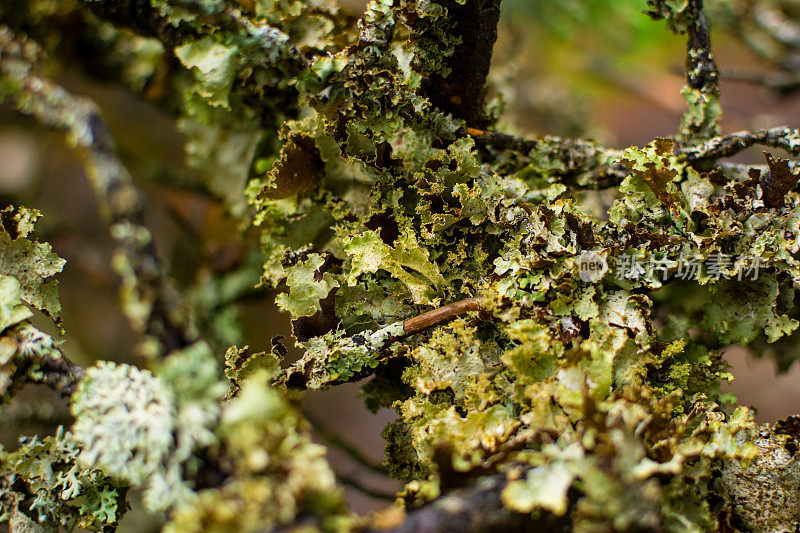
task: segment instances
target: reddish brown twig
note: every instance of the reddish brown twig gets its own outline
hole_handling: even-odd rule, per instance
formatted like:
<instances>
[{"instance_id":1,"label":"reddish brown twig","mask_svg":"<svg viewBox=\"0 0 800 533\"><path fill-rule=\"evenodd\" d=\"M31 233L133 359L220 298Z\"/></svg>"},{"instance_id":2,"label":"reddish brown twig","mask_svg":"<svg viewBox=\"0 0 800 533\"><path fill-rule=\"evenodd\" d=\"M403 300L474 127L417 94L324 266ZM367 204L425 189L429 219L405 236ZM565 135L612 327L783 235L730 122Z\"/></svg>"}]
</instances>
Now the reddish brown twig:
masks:
<instances>
[{"instance_id":1,"label":"reddish brown twig","mask_svg":"<svg viewBox=\"0 0 800 533\"><path fill-rule=\"evenodd\" d=\"M471 311L479 310L481 307L482 297L474 297L458 301L430 311L409 319L403 322L403 327L405 332L405 336L410 336L463 315Z\"/></svg>"}]
</instances>

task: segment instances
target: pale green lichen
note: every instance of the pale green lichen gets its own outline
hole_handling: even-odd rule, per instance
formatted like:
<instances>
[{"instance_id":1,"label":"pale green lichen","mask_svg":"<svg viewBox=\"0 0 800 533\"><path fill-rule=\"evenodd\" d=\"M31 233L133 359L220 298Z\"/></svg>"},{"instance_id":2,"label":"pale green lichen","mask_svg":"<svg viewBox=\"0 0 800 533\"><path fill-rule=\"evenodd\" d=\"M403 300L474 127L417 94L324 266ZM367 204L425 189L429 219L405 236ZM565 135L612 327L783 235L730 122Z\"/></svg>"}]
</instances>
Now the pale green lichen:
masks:
<instances>
[{"instance_id":1,"label":"pale green lichen","mask_svg":"<svg viewBox=\"0 0 800 533\"><path fill-rule=\"evenodd\" d=\"M52 532L79 527L95 531L101 531L116 524L126 509L125 493L127 489L96 467L78 465L76 460L81 450L70 434L59 427L56 435L42 439L35 437L24 440L18 450L11 452L0 449L0 509L3 519L9 520L13 532L22 531Z\"/></svg>"},{"instance_id":2,"label":"pale green lichen","mask_svg":"<svg viewBox=\"0 0 800 533\"><path fill-rule=\"evenodd\" d=\"M49 244L37 242L28 238L33 231L33 225L40 215L39 211L8 207L2 211L2 228L0 234L0 275L16 277L22 289L21 298L29 304L45 312L54 319L59 318L61 308L58 299L58 282L52 278L62 270L66 262L55 254Z\"/></svg>"},{"instance_id":3,"label":"pale green lichen","mask_svg":"<svg viewBox=\"0 0 800 533\"><path fill-rule=\"evenodd\" d=\"M270 387L271 373L262 370L254 373L236 398L224 406L217 431L220 444L230 465L230 477L217 488L200 491L192 504L178 509L167 531L182 532L206 531L209 523L221 531L262 531L289 523L306 513L320 517L319 526L334 529L333 525L345 526L341 496L336 487L335 478L326 461L324 448L311 441L296 410L275 390Z\"/></svg>"},{"instance_id":4,"label":"pale green lichen","mask_svg":"<svg viewBox=\"0 0 800 533\"><path fill-rule=\"evenodd\" d=\"M22 290L19 281L13 277L4 275L0 277L0 332L6 329L32 317L33 314L28 307L23 304L21 296Z\"/></svg>"},{"instance_id":5,"label":"pale green lichen","mask_svg":"<svg viewBox=\"0 0 800 533\"><path fill-rule=\"evenodd\" d=\"M75 440L83 446L79 459L84 464L94 465L135 486L145 487L145 502L153 510L174 509L195 499L191 484L185 477L187 469L191 470L195 453L217 442L213 429L220 413L219 400L228 388L219 379L216 366L206 345L197 344L171 356L162 366L157 377L151 373L126 365L103 363L88 370L73 398L72 411L76 419L73 429Z\"/></svg>"}]
</instances>

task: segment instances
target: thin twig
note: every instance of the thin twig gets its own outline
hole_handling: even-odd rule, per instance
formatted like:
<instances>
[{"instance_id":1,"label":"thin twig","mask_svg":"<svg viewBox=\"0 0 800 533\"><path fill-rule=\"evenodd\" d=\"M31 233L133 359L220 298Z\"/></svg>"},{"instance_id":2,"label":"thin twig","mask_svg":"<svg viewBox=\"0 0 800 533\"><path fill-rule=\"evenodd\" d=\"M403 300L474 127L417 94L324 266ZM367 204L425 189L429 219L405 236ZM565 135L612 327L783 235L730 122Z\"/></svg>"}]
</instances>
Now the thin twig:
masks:
<instances>
[{"instance_id":1,"label":"thin twig","mask_svg":"<svg viewBox=\"0 0 800 533\"><path fill-rule=\"evenodd\" d=\"M414 335L432 327L436 326L473 311L481 309L483 298L479 297L474 297L455 302L425 313L407 320L403 322L403 327L406 336Z\"/></svg>"},{"instance_id":2,"label":"thin twig","mask_svg":"<svg viewBox=\"0 0 800 533\"><path fill-rule=\"evenodd\" d=\"M772 90L784 93L790 93L800 88L800 73L780 72L775 72L759 73L748 70L731 68L729 67L722 71L720 75L723 79L760 85Z\"/></svg>"},{"instance_id":3,"label":"thin twig","mask_svg":"<svg viewBox=\"0 0 800 533\"><path fill-rule=\"evenodd\" d=\"M372 332L362 332L340 341L343 350L362 350L366 348L372 351L381 351L386 349L394 342L422 332L426 330L482 308L482 298L474 297L458 301L400 322L396 322ZM280 380L289 387L295 389L304 389L308 387L309 377L322 362L308 354L285 370ZM373 374L376 369L366 366L359 371L351 373L344 378L336 378L325 381L325 385L336 385L359 381Z\"/></svg>"},{"instance_id":4,"label":"thin twig","mask_svg":"<svg viewBox=\"0 0 800 533\"><path fill-rule=\"evenodd\" d=\"M755 3L752 13L752 17L756 24L778 42L793 48L800 48L800 25L795 21L788 18L778 9L765 3Z\"/></svg>"},{"instance_id":5,"label":"thin twig","mask_svg":"<svg viewBox=\"0 0 800 533\"><path fill-rule=\"evenodd\" d=\"M398 498L395 493L391 493L385 492L365 486L361 481L353 477L352 477L338 473L336 475L338 481L342 483L342 485L352 488L365 495L375 499L386 501L394 501Z\"/></svg>"},{"instance_id":6,"label":"thin twig","mask_svg":"<svg viewBox=\"0 0 800 533\"><path fill-rule=\"evenodd\" d=\"M304 416L312 426L314 430L321 438L340 450L356 463L368 469L373 472L386 476L387 474L386 469L381 465L374 462L369 459L356 447L328 428L308 412L304 412Z\"/></svg>"},{"instance_id":7,"label":"thin twig","mask_svg":"<svg viewBox=\"0 0 800 533\"><path fill-rule=\"evenodd\" d=\"M445 323L474 311L482 309L483 297L472 297L449 304L403 321L399 329L396 323L374 332L370 337L372 348L377 350L386 348L393 342L418 334L428 329Z\"/></svg>"}]
</instances>

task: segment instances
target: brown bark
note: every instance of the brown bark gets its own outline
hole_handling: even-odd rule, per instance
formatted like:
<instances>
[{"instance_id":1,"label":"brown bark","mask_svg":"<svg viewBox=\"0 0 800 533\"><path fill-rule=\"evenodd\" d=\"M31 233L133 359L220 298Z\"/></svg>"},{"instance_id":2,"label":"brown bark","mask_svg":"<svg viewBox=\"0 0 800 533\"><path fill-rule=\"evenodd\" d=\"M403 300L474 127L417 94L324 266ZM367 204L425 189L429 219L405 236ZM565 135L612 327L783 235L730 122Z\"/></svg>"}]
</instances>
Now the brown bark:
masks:
<instances>
[{"instance_id":1,"label":"brown bark","mask_svg":"<svg viewBox=\"0 0 800 533\"><path fill-rule=\"evenodd\" d=\"M490 66L493 47L497 37L497 26L500 15L500 0L476 0L462 5L453 0L446 0L441 4L447 8L449 17L455 24L455 34L461 37L462 41L447 62L450 72L448 76L433 75L426 82L425 91L430 100L440 109L466 121L468 126L485 127L490 122L484 113L485 93L485 85Z\"/></svg>"}]
</instances>

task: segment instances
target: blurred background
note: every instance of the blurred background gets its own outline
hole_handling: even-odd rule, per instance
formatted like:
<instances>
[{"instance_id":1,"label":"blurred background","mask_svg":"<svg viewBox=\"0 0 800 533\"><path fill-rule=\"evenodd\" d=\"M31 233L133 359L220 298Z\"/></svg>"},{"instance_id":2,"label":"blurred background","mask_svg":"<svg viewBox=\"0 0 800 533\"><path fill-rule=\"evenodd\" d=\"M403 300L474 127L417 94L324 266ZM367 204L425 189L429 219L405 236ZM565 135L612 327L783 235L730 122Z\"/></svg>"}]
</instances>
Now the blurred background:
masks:
<instances>
[{"instance_id":1,"label":"blurred background","mask_svg":"<svg viewBox=\"0 0 800 533\"><path fill-rule=\"evenodd\" d=\"M679 92L683 84L684 38L671 34L662 22L654 22L640 12L645 3L626 0L505 0L491 76L492 105L503 108L496 130L519 134L588 137L610 147L641 145L676 132L684 106ZM64 146L63 138L0 106L0 204L20 204L43 211L39 234L68 263L59 278L66 335L61 338L65 352L82 365L98 359L137 363L134 336L118 310L116 278L109 266L113 247L78 158ZM100 105L118 142L120 154L147 198L147 222L180 285L187 286L213 274L209 269L214 262L233 261L256 236L241 237L235 221L228 217L220 203L192 187L190 181L175 180L153 170L156 163L183 168L183 142L169 114L135 90L95 76L76 39L68 33L55 38L66 61L53 76L75 93L90 96ZM358 383L304 396L302 407L315 427L316 439L329 446L331 462L349 486L346 493L354 511L379 509L399 484L379 472L383 451L382 429L394 416L390 410L369 413L358 395ZM795 364L780 376L771 359L752 358L742 348L730 347L724 350L736 379L731 388L742 403L756 407L758 421L769 422L800 411L800 367ZM722 79L723 132L783 125L800 126L800 95L780 94L742 82ZM1 409L0 443L12 448L20 434L52 433L57 425L70 423L64 404L43 388L29 387L12 405ZM269 350L270 340L278 334L290 339L290 321L271 304L275 294L265 290L253 292L235 311L244 333L235 341L256 351ZM731 35L714 30L714 52L722 73L728 68L759 70L762 62ZM157 531L159 518L130 513L123 522L123 531ZM759 151L753 149L737 157L740 162L764 163ZM344 7L357 15L363 8L361 1L347 0ZM38 325L55 336L59 333L41 316ZM290 362L297 354L288 342Z\"/></svg>"}]
</instances>

